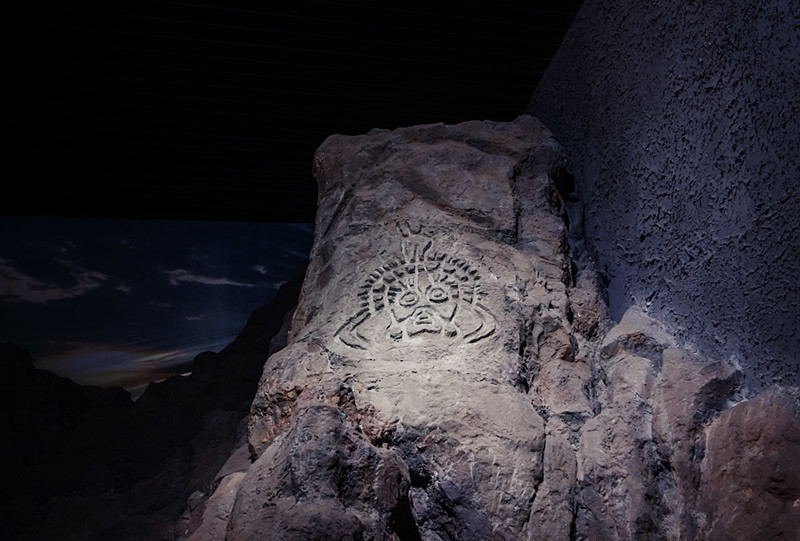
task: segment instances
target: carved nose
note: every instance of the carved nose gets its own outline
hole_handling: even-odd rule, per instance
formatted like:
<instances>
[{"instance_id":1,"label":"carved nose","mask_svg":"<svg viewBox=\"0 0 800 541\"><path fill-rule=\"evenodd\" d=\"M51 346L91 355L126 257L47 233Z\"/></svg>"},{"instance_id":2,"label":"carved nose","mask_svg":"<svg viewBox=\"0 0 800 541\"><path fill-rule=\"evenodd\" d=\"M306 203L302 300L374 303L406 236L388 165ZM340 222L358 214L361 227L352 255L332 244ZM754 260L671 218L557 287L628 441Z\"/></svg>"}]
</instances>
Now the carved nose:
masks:
<instances>
[{"instance_id":1,"label":"carved nose","mask_svg":"<svg viewBox=\"0 0 800 541\"><path fill-rule=\"evenodd\" d=\"M429 324L434 322L434 316L427 307L417 309L414 315L414 320L416 324Z\"/></svg>"}]
</instances>

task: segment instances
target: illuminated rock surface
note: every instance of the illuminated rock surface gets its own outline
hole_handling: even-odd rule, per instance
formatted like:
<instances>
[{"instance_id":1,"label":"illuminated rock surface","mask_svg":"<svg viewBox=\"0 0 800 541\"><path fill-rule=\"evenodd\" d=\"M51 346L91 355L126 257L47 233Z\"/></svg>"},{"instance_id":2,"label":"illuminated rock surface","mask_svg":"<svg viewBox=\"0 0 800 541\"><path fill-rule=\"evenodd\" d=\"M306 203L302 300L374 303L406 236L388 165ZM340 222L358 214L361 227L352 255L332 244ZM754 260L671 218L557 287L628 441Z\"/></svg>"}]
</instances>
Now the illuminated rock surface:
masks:
<instances>
[{"instance_id":1,"label":"illuminated rock surface","mask_svg":"<svg viewBox=\"0 0 800 541\"><path fill-rule=\"evenodd\" d=\"M204 516L186 529L185 538L242 540L380 539L394 540L567 539L667 539L728 538L750 516L789 539L800 524L800 487L792 466L798 460L798 396L793 389L772 389L769 395L742 402L746 393L738 367L702 357L683 347L658 324L634 308L616 325L608 318L601 281L586 258L573 265L567 240L577 235L582 224L565 224L564 199L570 197L559 146L536 118L524 116L511 123L480 122L373 131L361 137L331 136L318 151L314 163L320 193L315 245L286 348L269 357L250 412L247 447L254 463L217 476L219 489L205 505L195 502L195 514Z\"/></svg>"},{"instance_id":2,"label":"illuminated rock surface","mask_svg":"<svg viewBox=\"0 0 800 541\"><path fill-rule=\"evenodd\" d=\"M738 358L750 389L761 390L773 384L800 385L800 287L800 233L796 209L800 208L800 100L796 99L800 88L800 3L793 0L766 0L758 2L686 2L681 0L585 1L536 89L527 111L541 119L561 142L585 204L586 240L600 268L610 274L609 296L614 317L636 305L713 356Z\"/></svg>"}]
</instances>

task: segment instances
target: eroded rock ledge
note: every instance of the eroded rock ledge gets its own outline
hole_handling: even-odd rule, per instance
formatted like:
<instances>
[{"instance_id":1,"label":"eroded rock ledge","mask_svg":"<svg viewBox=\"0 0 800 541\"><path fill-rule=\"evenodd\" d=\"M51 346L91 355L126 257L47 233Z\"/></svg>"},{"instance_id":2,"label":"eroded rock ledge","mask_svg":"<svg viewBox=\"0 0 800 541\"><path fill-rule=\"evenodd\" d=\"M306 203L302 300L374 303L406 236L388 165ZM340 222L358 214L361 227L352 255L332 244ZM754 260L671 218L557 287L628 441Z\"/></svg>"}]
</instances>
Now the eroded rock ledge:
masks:
<instances>
[{"instance_id":1,"label":"eroded rock ledge","mask_svg":"<svg viewBox=\"0 0 800 541\"><path fill-rule=\"evenodd\" d=\"M205 504L202 521L186 530L189 540L268 540L355 539L413 540L548 539L694 539L793 538L800 524L800 406L797 390L776 388L745 402L744 376L735 366L682 349L657 323L632 310L615 326L606 313L602 282L588 265L571 264L564 205L557 181L564 163L558 145L543 124L525 115L512 123L482 122L373 131L361 137L331 136L317 152L314 165L320 193L315 245L287 348L269 357L250 413L248 450L253 464L219 474L217 491Z\"/></svg>"}]
</instances>

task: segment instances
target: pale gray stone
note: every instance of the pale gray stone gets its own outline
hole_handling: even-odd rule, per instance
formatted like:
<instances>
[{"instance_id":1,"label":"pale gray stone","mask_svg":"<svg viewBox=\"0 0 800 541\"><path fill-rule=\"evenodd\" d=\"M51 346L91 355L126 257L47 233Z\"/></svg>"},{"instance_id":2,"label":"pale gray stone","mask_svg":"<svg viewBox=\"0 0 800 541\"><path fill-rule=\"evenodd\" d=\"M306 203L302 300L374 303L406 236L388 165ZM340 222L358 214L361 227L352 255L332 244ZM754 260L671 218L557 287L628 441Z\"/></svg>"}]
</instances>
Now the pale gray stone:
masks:
<instances>
[{"instance_id":1,"label":"pale gray stone","mask_svg":"<svg viewBox=\"0 0 800 541\"><path fill-rule=\"evenodd\" d=\"M608 318L602 281L585 257L579 270L571 263L563 203L555 180L563 175L563 157L548 131L535 119L526 115L511 123L483 122L378 130L357 137L331 136L317 152L314 166L320 189L316 238L300 302L292 319L287 346L268 358L248 422L249 466L229 508L232 485L226 485L224 498L211 497L204 513L217 533L228 510L227 541L339 539L427 540L544 539L622 540L723 538L737 527L736 508L751 514L763 508L743 496L742 479L754 474L760 495L778 486L781 495L763 498L770 517L779 511L790 517L774 523L774 531L787 537L797 523L791 504L800 497L795 477L781 462L796 455L800 442L778 435L794 428L800 418L786 401L745 400L741 371L729 362L707 359L682 346L665 328L634 307L616 324ZM745 434L763 411L784 419L761 429L751 442ZM726 438L751 445L749 454L726 451ZM191 538L196 541L214 540L210 527ZM727 475L725 464L734 464L736 476Z\"/></svg>"},{"instance_id":2,"label":"pale gray stone","mask_svg":"<svg viewBox=\"0 0 800 541\"><path fill-rule=\"evenodd\" d=\"M454 126L433 125L390 131L375 131L360 137L331 136L316 154L315 167L320 186L318 232L302 300L294 316L292 344L268 360L251 418L250 441L254 454L261 454L288 429L298 412L323 403L344 410L373 445L396 446L409 467L414 485L413 511L419 535L438 535L443 538L518 538L530 517L530 502L542 477L546 425L526 392L534 360L526 345L534 328L545 337L535 348L546 352L545 369L565 363L577 366L588 380L590 369L583 363L575 363L569 334L561 325L567 319L569 270L564 222L557 216L559 197L548 174L560 166L562 158L545 128L530 116L511 123L475 122ZM585 397L564 409L588 410ZM345 405L336 389L344 388L353 401ZM519 194L538 196L520 203Z\"/></svg>"}]
</instances>

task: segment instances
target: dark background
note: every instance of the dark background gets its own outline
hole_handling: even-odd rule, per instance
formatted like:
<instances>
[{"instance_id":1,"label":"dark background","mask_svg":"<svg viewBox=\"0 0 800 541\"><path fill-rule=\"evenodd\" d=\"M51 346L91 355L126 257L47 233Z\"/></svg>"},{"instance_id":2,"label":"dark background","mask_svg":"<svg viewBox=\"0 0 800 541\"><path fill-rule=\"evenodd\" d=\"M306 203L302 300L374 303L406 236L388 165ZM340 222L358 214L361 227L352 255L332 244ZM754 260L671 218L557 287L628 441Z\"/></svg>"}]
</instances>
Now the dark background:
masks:
<instances>
[{"instance_id":1,"label":"dark background","mask_svg":"<svg viewBox=\"0 0 800 541\"><path fill-rule=\"evenodd\" d=\"M309 0L278 3L246 1L237 2L117 0L103 3L41 1L7 2L0 19L4 75L3 124L7 134L0 215L310 222L314 220L316 187L310 172L314 150L332 133L357 134L373 129L439 122L452 123L475 119L511 120L522 112L581 2L494 2L474 1L385 3Z\"/></svg>"}]
</instances>

